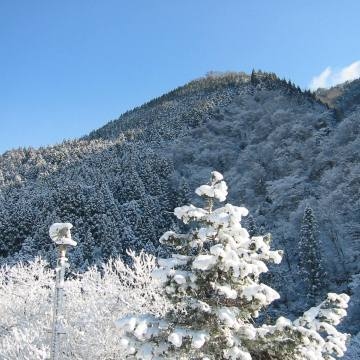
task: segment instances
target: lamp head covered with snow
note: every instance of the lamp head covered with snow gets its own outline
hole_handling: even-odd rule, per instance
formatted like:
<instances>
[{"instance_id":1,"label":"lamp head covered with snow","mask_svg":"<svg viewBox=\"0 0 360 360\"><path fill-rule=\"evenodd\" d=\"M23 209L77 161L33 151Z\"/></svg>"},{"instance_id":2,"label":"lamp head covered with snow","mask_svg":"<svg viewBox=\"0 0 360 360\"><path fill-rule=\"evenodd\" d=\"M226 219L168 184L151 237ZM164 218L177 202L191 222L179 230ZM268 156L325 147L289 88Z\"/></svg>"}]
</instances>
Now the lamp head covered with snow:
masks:
<instances>
[{"instance_id":1,"label":"lamp head covered with snow","mask_svg":"<svg viewBox=\"0 0 360 360\"><path fill-rule=\"evenodd\" d=\"M73 240L72 241L70 230L73 226L71 223L55 223L50 226L49 233L50 237L57 245L70 246L76 246L77 242Z\"/></svg>"}]
</instances>

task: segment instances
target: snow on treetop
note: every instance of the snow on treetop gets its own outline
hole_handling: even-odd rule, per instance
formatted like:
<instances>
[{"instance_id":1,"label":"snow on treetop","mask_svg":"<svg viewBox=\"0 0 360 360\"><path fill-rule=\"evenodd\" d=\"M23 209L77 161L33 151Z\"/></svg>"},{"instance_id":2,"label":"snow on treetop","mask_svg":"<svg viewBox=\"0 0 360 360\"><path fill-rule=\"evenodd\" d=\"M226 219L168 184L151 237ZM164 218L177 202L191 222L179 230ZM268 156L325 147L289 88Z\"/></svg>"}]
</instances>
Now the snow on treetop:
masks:
<instances>
[{"instance_id":1,"label":"snow on treetop","mask_svg":"<svg viewBox=\"0 0 360 360\"><path fill-rule=\"evenodd\" d=\"M210 220L215 223L225 225L229 224L231 226L240 223L242 216L247 216L248 214L248 210L244 207L242 207L234 206L230 204L226 204L224 207L216 209L210 214L209 219Z\"/></svg>"},{"instance_id":2,"label":"snow on treetop","mask_svg":"<svg viewBox=\"0 0 360 360\"><path fill-rule=\"evenodd\" d=\"M343 293L344 294L328 293L327 295L327 299L332 302L337 303L338 303L340 307L345 308L347 308L347 305L350 299L348 295Z\"/></svg>"},{"instance_id":3,"label":"snow on treetop","mask_svg":"<svg viewBox=\"0 0 360 360\"><path fill-rule=\"evenodd\" d=\"M195 190L195 193L200 196L204 196L210 198L214 198L220 201L221 202L225 201L228 193L227 188L228 190L227 185L225 181L223 181L223 175L216 171L215 171L211 173L211 181L210 185L202 185Z\"/></svg>"},{"instance_id":4,"label":"snow on treetop","mask_svg":"<svg viewBox=\"0 0 360 360\"><path fill-rule=\"evenodd\" d=\"M204 209L195 207L194 205L185 205L174 209L174 214L177 218L182 220L184 223L188 223L190 221L204 221L209 222L217 226L219 225L228 226L233 226L237 224L241 227L240 222L243 216L248 216L248 210L244 207L234 206L230 204L226 204L225 206L220 208L216 209L210 213ZM161 243L169 241L174 235L174 233L168 230L160 239ZM200 237L203 235L199 233ZM208 186L207 184L202 186Z\"/></svg>"},{"instance_id":5,"label":"snow on treetop","mask_svg":"<svg viewBox=\"0 0 360 360\"><path fill-rule=\"evenodd\" d=\"M195 190L195 193L200 196L205 196L211 198L215 198L222 202L223 201L225 201L228 193L227 190L227 186L225 182L226 181L221 181L221 182L214 185L202 185Z\"/></svg>"},{"instance_id":6,"label":"snow on treetop","mask_svg":"<svg viewBox=\"0 0 360 360\"><path fill-rule=\"evenodd\" d=\"M212 180L214 182L219 182L223 180L223 175L220 173L216 171L212 171L214 172L211 172Z\"/></svg>"},{"instance_id":7,"label":"snow on treetop","mask_svg":"<svg viewBox=\"0 0 360 360\"><path fill-rule=\"evenodd\" d=\"M72 241L70 230L73 226L71 223L55 223L50 226L49 233L50 237L56 244L61 245L65 245L76 246L77 242L73 240Z\"/></svg>"},{"instance_id":8,"label":"snow on treetop","mask_svg":"<svg viewBox=\"0 0 360 360\"><path fill-rule=\"evenodd\" d=\"M243 216L247 216L249 212L247 208L243 207L240 207L229 204L226 204L225 207L229 214L233 215L239 220L237 221L241 221L241 217Z\"/></svg>"},{"instance_id":9,"label":"snow on treetop","mask_svg":"<svg viewBox=\"0 0 360 360\"><path fill-rule=\"evenodd\" d=\"M188 223L190 219L199 220L203 218L207 213L204 209L198 208L192 205L186 205L184 206L178 207L174 209L174 213L177 218L182 219L183 223Z\"/></svg>"}]
</instances>

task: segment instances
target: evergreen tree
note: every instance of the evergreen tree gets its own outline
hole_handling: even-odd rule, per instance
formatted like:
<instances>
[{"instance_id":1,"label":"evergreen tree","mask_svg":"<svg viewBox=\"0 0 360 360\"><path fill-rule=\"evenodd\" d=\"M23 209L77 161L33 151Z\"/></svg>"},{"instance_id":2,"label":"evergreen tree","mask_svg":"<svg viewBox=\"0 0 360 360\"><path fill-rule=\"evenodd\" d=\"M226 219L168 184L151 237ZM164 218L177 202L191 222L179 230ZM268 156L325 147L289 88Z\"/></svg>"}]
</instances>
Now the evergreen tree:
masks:
<instances>
[{"instance_id":1,"label":"evergreen tree","mask_svg":"<svg viewBox=\"0 0 360 360\"><path fill-rule=\"evenodd\" d=\"M139 250L139 243L138 239L134 233L133 229L132 229L131 225L126 225L123 230L122 233L121 242L124 249Z\"/></svg>"},{"instance_id":2,"label":"evergreen tree","mask_svg":"<svg viewBox=\"0 0 360 360\"><path fill-rule=\"evenodd\" d=\"M171 258L158 260L160 268L153 274L163 282L165 293L173 305L164 318L159 318L148 314L139 316L127 315L116 322L122 335L121 343L124 348L123 356L130 359L174 359L211 360L226 359L255 360L272 359L276 360L333 359L332 354L342 355L345 348L346 335L337 332L334 327L346 313L348 295L329 294L327 299L317 307L311 309L294 322L281 317L272 325L254 326L254 319L259 315L259 311L280 297L277 292L259 281L260 274L268 271L266 262L280 263L282 255L280 251L270 251L270 237L254 237L250 239L248 232L240 224L242 216L248 215L247 209L229 204L215 209L216 201L226 201L227 187L220 172L212 172L211 182L196 189L196 193L206 200L203 208L187 205L174 209L174 214L185 223L193 223L192 230L184 235L169 231L160 238L160 242L173 247L178 251Z\"/></svg>"},{"instance_id":3,"label":"evergreen tree","mask_svg":"<svg viewBox=\"0 0 360 360\"><path fill-rule=\"evenodd\" d=\"M258 82L256 75L256 73L254 69L253 69L251 73L250 79L251 83L251 84L256 85Z\"/></svg>"},{"instance_id":4,"label":"evergreen tree","mask_svg":"<svg viewBox=\"0 0 360 360\"><path fill-rule=\"evenodd\" d=\"M247 225L247 230L248 232L250 237L252 237L260 234L258 228L256 221L252 215L248 215L246 223Z\"/></svg>"},{"instance_id":5,"label":"evergreen tree","mask_svg":"<svg viewBox=\"0 0 360 360\"><path fill-rule=\"evenodd\" d=\"M18 253L17 255L18 261L20 261L24 262L29 261L33 258L35 257L36 253L37 253L36 248L34 241L35 240L31 237L26 237L22 244L22 248L21 249Z\"/></svg>"},{"instance_id":6,"label":"evergreen tree","mask_svg":"<svg viewBox=\"0 0 360 360\"><path fill-rule=\"evenodd\" d=\"M324 291L326 275L324 271L321 258L317 233L317 222L313 211L310 206L306 206L303 217L300 231L299 250L299 260L300 273L304 281L305 281L307 294L309 301L312 305L321 296Z\"/></svg>"},{"instance_id":7,"label":"evergreen tree","mask_svg":"<svg viewBox=\"0 0 360 360\"><path fill-rule=\"evenodd\" d=\"M191 195L190 189L188 183L185 178L182 178L181 181L179 190L177 194L178 198L178 205L184 205L189 203L191 197L190 193Z\"/></svg>"}]
</instances>

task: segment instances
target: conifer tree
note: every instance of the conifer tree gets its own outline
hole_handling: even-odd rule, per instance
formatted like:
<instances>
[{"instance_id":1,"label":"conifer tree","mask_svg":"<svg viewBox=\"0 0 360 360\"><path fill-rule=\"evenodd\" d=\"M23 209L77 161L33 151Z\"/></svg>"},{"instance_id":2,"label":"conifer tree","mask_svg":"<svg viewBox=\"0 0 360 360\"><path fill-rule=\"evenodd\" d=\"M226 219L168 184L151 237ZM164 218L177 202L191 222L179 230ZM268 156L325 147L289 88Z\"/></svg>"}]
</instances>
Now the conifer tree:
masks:
<instances>
[{"instance_id":1,"label":"conifer tree","mask_svg":"<svg viewBox=\"0 0 360 360\"><path fill-rule=\"evenodd\" d=\"M260 234L258 228L256 221L252 215L248 215L246 223L247 225L247 230L248 232L250 237L252 237Z\"/></svg>"},{"instance_id":2,"label":"conifer tree","mask_svg":"<svg viewBox=\"0 0 360 360\"><path fill-rule=\"evenodd\" d=\"M182 178L180 183L180 187L176 194L177 200L177 204L179 205L183 205L188 203L190 198L190 191L189 186L185 178Z\"/></svg>"},{"instance_id":3,"label":"conifer tree","mask_svg":"<svg viewBox=\"0 0 360 360\"><path fill-rule=\"evenodd\" d=\"M310 360L333 359L332 354L341 356L345 350L346 335L339 333L334 327L346 313L345 309L349 299L347 295L329 294L327 299L317 307L311 309L294 322L281 317L273 325L254 326L254 320L262 309L280 297L278 293L268 286L260 282L260 275L268 271L267 262L280 263L282 255L281 251L270 251L270 237L250 237L246 229L241 226L241 218L249 213L247 209L229 204L216 208L217 202L225 202L227 194L227 186L219 172L212 172L210 183L196 188L196 193L206 201L202 208L189 205L179 207L174 210L175 216L184 222L192 224L191 231L185 234L168 231L160 238L160 242L176 249L171 258L158 259L159 268L153 274L163 282L164 291L173 305L164 318L145 314L138 316L130 314L120 319L116 323L120 331L124 357L130 359L190 359L217 360L221 359L260 360Z\"/></svg>"},{"instance_id":4,"label":"conifer tree","mask_svg":"<svg viewBox=\"0 0 360 360\"><path fill-rule=\"evenodd\" d=\"M257 83L256 73L254 69L253 69L251 73L250 79L251 83L251 84L256 85Z\"/></svg>"},{"instance_id":5,"label":"conifer tree","mask_svg":"<svg viewBox=\"0 0 360 360\"><path fill-rule=\"evenodd\" d=\"M317 300L318 300L324 289L326 275L323 268L317 233L317 224L314 212L310 206L306 206L303 217L300 231L299 250L299 259L300 273L305 282L307 295L310 303L312 304Z\"/></svg>"}]
</instances>

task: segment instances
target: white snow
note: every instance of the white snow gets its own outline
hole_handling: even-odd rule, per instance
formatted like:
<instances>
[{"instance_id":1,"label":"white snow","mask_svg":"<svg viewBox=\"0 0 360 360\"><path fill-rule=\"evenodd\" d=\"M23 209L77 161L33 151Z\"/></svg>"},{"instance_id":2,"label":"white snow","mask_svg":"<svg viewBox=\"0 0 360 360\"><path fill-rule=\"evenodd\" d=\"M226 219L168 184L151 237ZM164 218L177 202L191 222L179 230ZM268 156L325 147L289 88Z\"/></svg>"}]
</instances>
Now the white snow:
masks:
<instances>
[{"instance_id":1,"label":"white snow","mask_svg":"<svg viewBox=\"0 0 360 360\"><path fill-rule=\"evenodd\" d=\"M55 243L59 245L63 245L76 246L77 242L72 239L71 236L70 229L74 226L70 223L55 223L50 226L49 233L50 237Z\"/></svg>"},{"instance_id":2,"label":"white snow","mask_svg":"<svg viewBox=\"0 0 360 360\"><path fill-rule=\"evenodd\" d=\"M292 322L288 319L284 317L280 316L276 321L276 325L275 323L277 329L282 330L286 327L288 327L292 325Z\"/></svg>"},{"instance_id":3,"label":"white snow","mask_svg":"<svg viewBox=\"0 0 360 360\"><path fill-rule=\"evenodd\" d=\"M227 185L225 181L223 181L223 177L220 173L215 171L211 173L212 177L210 185L201 185L200 187L196 188L195 192L197 195L206 197L210 198L214 198L220 201L221 202L225 201L228 193L227 189L228 191Z\"/></svg>"},{"instance_id":4,"label":"white snow","mask_svg":"<svg viewBox=\"0 0 360 360\"><path fill-rule=\"evenodd\" d=\"M151 344L147 343L146 343L141 346L140 346L139 350L137 354L137 358L141 358L143 360L150 360L154 359L153 354L153 348Z\"/></svg>"},{"instance_id":5,"label":"white snow","mask_svg":"<svg viewBox=\"0 0 360 360\"><path fill-rule=\"evenodd\" d=\"M224 178L222 174L217 171L213 171L211 172L212 180L212 181L216 183L217 182L219 182L223 180Z\"/></svg>"},{"instance_id":6,"label":"white snow","mask_svg":"<svg viewBox=\"0 0 360 360\"><path fill-rule=\"evenodd\" d=\"M185 206L175 208L174 211L174 215L185 223L187 223L191 220L199 220L203 219L206 215L207 213L204 209L198 208L192 205L183 205Z\"/></svg>"},{"instance_id":7,"label":"white snow","mask_svg":"<svg viewBox=\"0 0 360 360\"><path fill-rule=\"evenodd\" d=\"M176 331L172 333L168 336L168 341L174 345L174 346L179 347L182 345L182 341L183 335L181 332L177 331Z\"/></svg>"},{"instance_id":8,"label":"white snow","mask_svg":"<svg viewBox=\"0 0 360 360\"><path fill-rule=\"evenodd\" d=\"M239 324L237 320L238 311L233 308L229 308L223 307L217 310L218 317L224 324L230 328L234 328L237 329L239 328Z\"/></svg>"},{"instance_id":9,"label":"white snow","mask_svg":"<svg viewBox=\"0 0 360 360\"><path fill-rule=\"evenodd\" d=\"M178 284L184 284L186 283L186 279L184 275L180 274L176 274L174 277L174 281Z\"/></svg>"},{"instance_id":10,"label":"white snow","mask_svg":"<svg viewBox=\"0 0 360 360\"><path fill-rule=\"evenodd\" d=\"M251 285L244 286L241 293L241 296L246 298L249 302L255 299L259 301L264 306L268 305L269 304L275 300L280 298L280 296L275 290L264 284L257 284L255 283Z\"/></svg>"},{"instance_id":11,"label":"white snow","mask_svg":"<svg viewBox=\"0 0 360 360\"><path fill-rule=\"evenodd\" d=\"M144 321L139 322L134 332L135 337L139 339L139 340L143 340L146 334L148 329L148 325L146 320L142 320Z\"/></svg>"},{"instance_id":12,"label":"white snow","mask_svg":"<svg viewBox=\"0 0 360 360\"><path fill-rule=\"evenodd\" d=\"M169 239L171 237L177 234L173 231L168 231L166 232L160 237L159 242L163 244L166 243Z\"/></svg>"},{"instance_id":13,"label":"white snow","mask_svg":"<svg viewBox=\"0 0 360 360\"><path fill-rule=\"evenodd\" d=\"M210 253L215 256L219 256L224 257L225 255L224 248L223 244L216 244L210 248Z\"/></svg>"},{"instance_id":14,"label":"white snow","mask_svg":"<svg viewBox=\"0 0 360 360\"><path fill-rule=\"evenodd\" d=\"M196 189L195 192L196 194L200 196L204 196L204 195L208 197L213 198L215 195L214 187L212 186L206 185L202 185Z\"/></svg>"},{"instance_id":15,"label":"white snow","mask_svg":"<svg viewBox=\"0 0 360 360\"><path fill-rule=\"evenodd\" d=\"M206 332L202 331L198 331L200 332L191 332L190 335L192 336L192 340L191 345L193 348L199 349L203 346L205 342L209 337L209 336Z\"/></svg>"},{"instance_id":16,"label":"white snow","mask_svg":"<svg viewBox=\"0 0 360 360\"><path fill-rule=\"evenodd\" d=\"M217 257L212 255L198 255L194 260L192 264L192 268L199 270L208 270L212 268L213 268L217 261Z\"/></svg>"},{"instance_id":17,"label":"white snow","mask_svg":"<svg viewBox=\"0 0 360 360\"><path fill-rule=\"evenodd\" d=\"M137 317L129 315L130 316L126 316L121 319L115 321L116 326L125 332L131 332L134 330L137 323Z\"/></svg>"},{"instance_id":18,"label":"white snow","mask_svg":"<svg viewBox=\"0 0 360 360\"><path fill-rule=\"evenodd\" d=\"M174 268L175 266L184 265L188 262L189 258L188 256L174 256L171 258L159 258L158 261L159 266L166 268Z\"/></svg>"},{"instance_id":19,"label":"white snow","mask_svg":"<svg viewBox=\"0 0 360 360\"><path fill-rule=\"evenodd\" d=\"M252 359L251 355L247 352L242 350L241 348L237 346L233 346L232 348L228 349L224 352L224 355L225 359L229 359L234 360L238 359L241 360L250 360Z\"/></svg>"},{"instance_id":20,"label":"white snow","mask_svg":"<svg viewBox=\"0 0 360 360\"><path fill-rule=\"evenodd\" d=\"M228 285L222 285L214 284L214 289L217 290L220 295L224 295L227 298L232 299L236 299L237 297L237 291L233 289Z\"/></svg>"},{"instance_id":21,"label":"white snow","mask_svg":"<svg viewBox=\"0 0 360 360\"><path fill-rule=\"evenodd\" d=\"M225 201L228 194L228 189L226 184L225 181L222 181L214 185L214 197L220 201L221 202Z\"/></svg>"}]
</instances>

